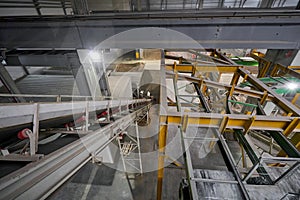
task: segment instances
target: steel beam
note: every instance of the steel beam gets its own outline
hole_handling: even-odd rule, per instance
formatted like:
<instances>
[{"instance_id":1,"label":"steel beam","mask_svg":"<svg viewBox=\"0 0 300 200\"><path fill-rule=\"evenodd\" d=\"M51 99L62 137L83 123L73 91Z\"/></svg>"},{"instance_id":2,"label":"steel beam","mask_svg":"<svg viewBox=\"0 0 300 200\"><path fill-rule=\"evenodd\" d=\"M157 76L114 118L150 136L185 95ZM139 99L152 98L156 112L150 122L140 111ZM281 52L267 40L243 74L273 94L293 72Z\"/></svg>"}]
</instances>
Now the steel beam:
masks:
<instances>
[{"instance_id":1,"label":"steel beam","mask_svg":"<svg viewBox=\"0 0 300 200\"><path fill-rule=\"evenodd\" d=\"M176 70L181 73L193 73L193 70L201 72L211 72L228 73L232 73L237 72L238 68L242 67L243 66L221 65L196 65L196 66L189 64L177 64L176 66ZM172 70L174 69L174 65L166 65L166 70Z\"/></svg>"},{"instance_id":2,"label":"steel beam","mask_svg":"<svg viewBox=\"0 0 300 200\"><path fill-rule=\"evenodd\" d=\"M9 66L44 66L63 67L67 67L68 65L68 61L66 57L67 56L61 55L6 55L6 61Z\"/></svg>"},{"instance_id":3,"label":"steel beam","mask_svg":"<svg viewBox=\"0 0 300 200\"><path fill-rule=\"evenodd\" d=\"M79 15L88 15L89 13L87 0L71 0L72 9L74 13L74 14Z\"/></svg>"},{"instance_id":4,"label":"steel beam","mask_svg":"<svg viewBox=\"0 0 300 200\"><path fill-rule=\"evenodd\" d=\"M294 117L266 116L257 115L254 121L251 115L246 115L228 114L206 113L183 113L188 115L187 121L189 125L201 127L214 128L219 128L220 124L221 124L224 117L228 117L227 128L232 129L243 129L247 128L249 123L251 122L250 130L263 130L278 131L282 131L293 121ZM165 115L166 119L166 123L180 125L181 119L182 121L183 114L174 112L169 112ZM294 130L295 132L300 131L300 124L297 124Z\"/></svg>"},{"instance_id":5,"label":"steel beam","mask_svg":"<svg viewBox=\"0 0 300 200\"><path fill-rule=\"evenodd\" d=\"M208 80L206 80L194 77L187 76L180 74L178 74L178 77L184 79L193 83L202 84L204 84L209 87L217 88L221 89L225 89L229 91L232 89L232 86L228 84L225 84L212 81ZM253 97L260 98L261 100L265 94L264 92L260 92L258 91L245 89L241 87L234 87L234 92L244 94ZM269 94L266 96L267 100L273 100L273 96ZM172 75L174 75L174 73L168 71L167 74Z\"/></svg>"},{"instance_id":6,"label":"steel beam","mask_svg":"<svg viewBox=\"0 0 300 200\"><path fill-rule=\"evenodd\" d=\"M298 149L280 132L278 131L268 131L269 134L270 132L271 137L277 142L285 153L290 157L296 158L300 158L300 153ZM281 155L282 153L278 154Z\"/></svg>"},{"instance_id":7,"label":"steel beam","mask_svg":"<svg viewBox=\"0 0 300 200\"><path fill-rule=\"evenodd\" d=\"M246 76L247 74L247 80L253 85L257 88L262 91L266 91L274 97L273 102L283 109L285 111L289 113L290 112L295 116L300 116L300 109L287 100L283 98L278 94L266 85L261 81L246 71L245 69L239 68L239 72L242 76Z\"/></svg>"},{"instance_id":8,"label":"steel beam","mask_svg":"<svg viewBox=\"0 0 300 200\"><path fill-rule=\"evenodd\" d=\"M219 139L218 143L222 153L224 155L224 159L228 164L228 169L233 172L234 175L237 183L241 192L242 198L246 200L250 200L250 198L247 190L245 186L242 182L242 180L239 173L235 163L234 159L228 146L223 135L221 135L219 131L216 129L214 129L214 130L217 135Z\"/></svg>"},{"instance_id":9,"label":"steel beam","mask_svg":"<svg viewBox=\"0 0 300 200\"><path fill-rule=\"evenodd\" d=\"M167 137L168 126L166 123L165 125L161 125L159 129L158 148L158 167L157 186L157 200L161 200L162 196L162 191L164 172L164 165L165 149ZM165 119L167 118L163 117L160 117L160 124L163 124Z\"/></svg>"},{"instance_id":10,"label":"steel beam","mask_svg":"<svg viewBox=\"0 0 300 200\"><path fill-rule=\"evenodd\" d=\"M244 135L243 132L237 129L235 129L235 134L247 153L247 154L249 158L253 164L254 165L256 165L261 162L260 161L258 157L255 152L250 145ZM257 166L257 170L258 172L264 179L267 183L272 184L273 182L271 178L269 176L267 172L264 167L260 166Z\"/></svg>"},{"instance_id":11,"label":"steel beam","mask_svg":"<svg viewBox=\"0 0 300 200\"><path fill-rule=\"evenodd\" d=\"M7 70L6 69L2 64L1 62L0 64L0 79L3 84L11 94L19 94L21 93L16 85L14 81ZM26 102L26 100L22 97L14 97L15 101L18 102Z\"/></svg>"},{"instance_id":12,"label":"steel beam","mask_svg":"<svg viewBox=\"0 0 300 200\"><path fill-rule=\"evenodd\" d=\"M250 56L256 60L261 64L263 65L263 67L260 71L258 77L264 77L267 73L271 75L272 76L278 76L279 71L280 72L283 72L284 74L288 74L299 79L300 79L300 75L297 71L293 70L293 68L294 67L290 66L287 67L281 64L277 63L273 63L270 61L269 61L264 57L261 56L266 56L260 52L251 52ZM255 55L255 53L259 54L257 55ZM270 68L270 67L272 67L271 71Z\"/></svg>"},{"instance_id":13,"label":"steel beam","mask_svg":"<svg viewBox=\"0 0 300 200\"><path fill-rule=\"evenodd\" d=\"M71 70L73 75L76 82L76 85L79 91L80 95L89 96L90 96L93 94L89 86L88 82L87 77L80 61L77 53L69 53L65 55L68 61L67 65Z\"/></svg>"},{"instance_id":14,"label":"steel beam","mask_svg":"<svg viewBox=\"0 0 300 200\"><path fill-rule=\"evenodd\" d=\"M199 12L153 12L145 13L141 12L137 13L104 13L100 15L86 16L68 16L68 18L53 17L49 18L2 18L0 25L0 47L5 47L11 49L19 47L42 47L55 48L60 47L92 49L105 40L119 33L133 29L149 27L159 27L163 28L159 34L157 29L153 32L148 29L140 30L132 30L132 34L128 34L126 38L117 36L113 38L114 42L107 42L100 46L106 48L163 48L175 49L173 48L199 49L200 45L204 48L259 48L282 49L300 49L300 40L298 36L300 24L300 19L299 12L286 10L282 11L278 10L276 11L260 10L260 13L253 10L245 10L227 10ZM171 32L175 37L183 34L197 42L192 43L187 41L187 37L180 37L174 40L173 37L166 37L164 28L172 30ZM176 35L176 30L180 33ZM178 22L180 15L180 24Z\"/></svg>"},{"instance_id":15,"label":"steel beam","mask_svg":"<svg viewBox=\"0 0 300 200\"><path fill-rule=\"evenodd\" d=\"M284 66L280 64L276 64L274 67L275 69L280 70L285 73L297 78L300 79L300 73L296 72L296 71L289 67Z\"/></svg>"}]
</instances>

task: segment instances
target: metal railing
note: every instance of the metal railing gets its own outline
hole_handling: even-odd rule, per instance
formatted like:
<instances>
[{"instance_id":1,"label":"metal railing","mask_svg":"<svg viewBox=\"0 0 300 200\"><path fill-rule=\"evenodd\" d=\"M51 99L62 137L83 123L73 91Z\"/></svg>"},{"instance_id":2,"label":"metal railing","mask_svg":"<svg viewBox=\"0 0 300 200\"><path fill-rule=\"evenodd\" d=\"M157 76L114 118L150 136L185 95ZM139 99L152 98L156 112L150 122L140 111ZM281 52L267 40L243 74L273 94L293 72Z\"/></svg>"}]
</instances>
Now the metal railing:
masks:
<instances>
[{"instance_id":1,"label":"metal railing","mask_svg":"<svg viewBox=\"0 0 300 200\"><path fill-rule=\"evenodd\" d=\"M8 94L0 93L0 97L15 97L34 98L52 98L56 100L53 102L62 102L64 98L65 99L70 99L70 97L72 101L80 101L95 100L99 101L104 100L130 100L133 98L124 97L120 97L104 96L89 96L71 95L47 95L41 94L43 95L35 94Z\"/></svg>"}]
</instances>

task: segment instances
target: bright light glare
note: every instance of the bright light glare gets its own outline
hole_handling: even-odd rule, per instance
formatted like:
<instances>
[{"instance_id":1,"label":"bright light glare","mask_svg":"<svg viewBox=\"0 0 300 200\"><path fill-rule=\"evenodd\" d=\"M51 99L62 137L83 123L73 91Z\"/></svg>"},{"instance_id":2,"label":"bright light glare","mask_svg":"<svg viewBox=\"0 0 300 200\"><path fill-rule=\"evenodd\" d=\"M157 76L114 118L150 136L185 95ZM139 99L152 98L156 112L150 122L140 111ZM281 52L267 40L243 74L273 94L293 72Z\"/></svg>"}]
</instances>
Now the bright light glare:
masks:
<instances>
[{"instance_id":1,"label":"bright light glare","mask_svg":"<svg viewBox=\"0 0 300 200\"><path fill-rule=\"evenodd\" d=\"M293 90L297 89L298 85L295 83L288 83L287 86L288 89Z\"/></svg>"},{"instance_id":2,"label":"bright light glare","mask_svg":"<svg viewBox=\"0 0 300 200\"><path fill-rule=\"evenodd\" d=\"M93 62L94 61L100 61L101 59L100 55L97 51L93 50L89 52L89 55Z\"/></svg>"}]
</instances>

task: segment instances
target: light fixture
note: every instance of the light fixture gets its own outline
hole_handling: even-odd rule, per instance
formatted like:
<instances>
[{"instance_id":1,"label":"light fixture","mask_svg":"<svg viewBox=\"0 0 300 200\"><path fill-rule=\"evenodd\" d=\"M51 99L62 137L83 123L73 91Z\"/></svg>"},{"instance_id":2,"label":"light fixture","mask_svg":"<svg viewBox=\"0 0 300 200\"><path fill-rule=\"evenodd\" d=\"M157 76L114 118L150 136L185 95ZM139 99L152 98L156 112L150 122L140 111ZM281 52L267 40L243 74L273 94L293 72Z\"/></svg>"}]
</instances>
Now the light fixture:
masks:
<instances>
[{"instance_id":1,"label":"light fixture","mask_svg":"<svg viewBox=\"0 0 300 200\"><path fill-rule=\"evenodd\" d=\"M97 62L101 61L101 58L99 52L95 50L91 50L89 53L89 55L92 61Z\"/></svg>"},{"instance_id":2,"label":"light fixture","mask_svg":"<svg viewBox=\"0 0 300 200\"><path fill-rule=\"evenodd\" d=\"M294 90L298 88L298 84L293 82L289 82L291 83L287 83L287 85L286 85L289 90Z\"/></svg>"}]
</instances>

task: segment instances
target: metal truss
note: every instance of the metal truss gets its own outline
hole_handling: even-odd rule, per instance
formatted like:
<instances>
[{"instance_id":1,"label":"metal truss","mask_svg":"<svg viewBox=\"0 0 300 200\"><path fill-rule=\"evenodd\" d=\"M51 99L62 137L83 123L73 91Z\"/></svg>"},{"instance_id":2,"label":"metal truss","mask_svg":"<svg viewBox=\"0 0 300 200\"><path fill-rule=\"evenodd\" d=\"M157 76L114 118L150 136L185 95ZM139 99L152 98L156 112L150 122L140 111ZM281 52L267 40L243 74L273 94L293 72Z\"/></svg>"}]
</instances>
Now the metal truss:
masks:
<instances>
[{"instance_id":1,"label":"metal truss","mask_svg":"<svg viewBox=\"0 0 300 200\"><path fill-rule=\"evenodd\" d=\"M234 65L188 64L188 59L165 56L178 61L171 65L164 65L164 53L162 52L162 73L161 84L166 85L165 77L173 80L175 100L168 96L165 87L161 87L161 102L167 101L169 103L161 103L160 121L158 170L157 199L161 199L163 182L165 150L168 128L169 125L177 125L180 130L184 154L186 169L187 181L189 185L190 198L194 199L198 199L196 181L229 184L237 184L244 199L250 199L248 192L245 186L255 170L266 184L277 184L283 179L289 176L299 165L300 152L298 151L300 141L298 132L300 132L299 116L300 112L299 108L279 95L257 78L251 74L241 66ZM194 171L187 141L190 140L211 141L219 142L225 160L227 160L229 170L232 171L235 177L235 181L229 180L218 180L199 178L194 178ZM277 155L280 157L267 157L257 155L255 147L248 143L247 134L253 131L264 131L269 133L271 138L276 141L283 151ZM246 152L252 163L252 167L245 175L237 170L236 165L226 141L223 135L226 131L234 134L241 146L241 150ZM206 127L214 130L216 138L205 138L189 137L185 136L188 127ZM197 94L185 95L179 94L178 81L185 81L194 86ZM262 108L267 102L272 102L282 110L281 115L266 116ZM289 166L285 172L275 179L267 172L266 168L280 165L285 166ZM239 104L245 107L250 107L253 109L240 114L233 114L232 107ZM233 74L230 84L219 83L220 76L225 73L229 73ZM235 95L244 95L247 97L255 99L255 104L235 100ZM213 100L221 102L222 108L218 111L212 107L213 103L209 103L209 96L213 96ZM248 89L237 86L238 81L241 76L244 82L248 82L252 84L252 88ZM288 67L281 66L276 70L282 70L297 77L299 76L298 72L290 70L294 67ZM200 104L186 99L192 97L199 98ZM168 106L177 106L177 112L172 111L168 111ZM224 90L227 92L221 96L218 91ZM245 163L245 153L242 153L243 160ZM219 77L211 78L213 73ZM297 93L293 99L300 97ZM265 74L260 72L260 77ZM200 109L192 109L197 106ZM287 154L290 158L284 158ZM253 114L255 110L257 115Z\"/></svg>"}]
</instances>

